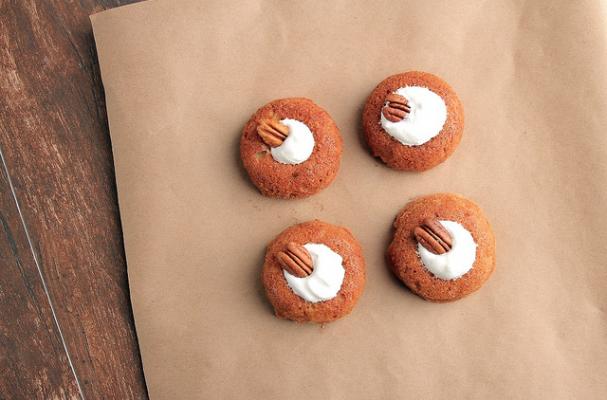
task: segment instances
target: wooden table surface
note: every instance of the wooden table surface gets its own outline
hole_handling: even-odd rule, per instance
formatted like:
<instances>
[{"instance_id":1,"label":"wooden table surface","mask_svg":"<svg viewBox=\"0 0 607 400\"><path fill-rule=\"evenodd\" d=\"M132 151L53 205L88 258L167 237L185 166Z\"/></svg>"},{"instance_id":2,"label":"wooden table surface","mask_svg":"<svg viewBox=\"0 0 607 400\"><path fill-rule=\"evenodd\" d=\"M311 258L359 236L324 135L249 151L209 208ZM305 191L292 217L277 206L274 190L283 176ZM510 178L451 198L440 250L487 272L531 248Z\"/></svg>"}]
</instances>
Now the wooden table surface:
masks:
<instances>
[{"instance_id":1,"label":"wooden table surface","mask_svg":"<svg viewBox=\"0 0 607 400\"><path fill-rule=\"evenodd\" d=\"M89 16L93 13L135 1L107 0L0 0L0 147L2 154L0 169L0 348L0 399L143 399L147 397L130 305L125 261L114 179L111 148L102 89Z\"/></svg>"}]
</instances>

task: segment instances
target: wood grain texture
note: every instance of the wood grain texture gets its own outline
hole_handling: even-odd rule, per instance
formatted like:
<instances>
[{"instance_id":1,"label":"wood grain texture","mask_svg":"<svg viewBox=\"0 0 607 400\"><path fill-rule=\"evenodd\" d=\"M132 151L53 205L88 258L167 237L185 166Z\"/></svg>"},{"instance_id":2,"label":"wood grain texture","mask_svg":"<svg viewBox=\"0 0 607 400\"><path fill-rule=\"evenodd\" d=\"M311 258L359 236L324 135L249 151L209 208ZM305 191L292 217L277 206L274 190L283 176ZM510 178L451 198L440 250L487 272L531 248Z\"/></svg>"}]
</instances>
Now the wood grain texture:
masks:
<instances>
[{"instance_id":1,"label":"wood grain texture","mask_svg":"<svg viewBox=\"0 0 607 400\"><path fill-rule=\"evenodd\" d=\"M61 337L56 326L49 303L14 200L3 164L0 163L0 261L0 399L29 399L80 398L79 391L75 377L69 365Z\"/></svg>"},{"instance_id":2,"label":"wood grain texture","mask_svg":"<svg viewBox=\"0 0 607 400\"><path fill-rule=\"evenodd\" d=\"M14 209L10 208L6 179L0 180L3 234L0 245L2 253L2 284L0 298L2 317L0 346L4 353L0 357L0 398L13 399L46 398L80 398L75 381L79 381L85 399L138 399L147 398L129 303L125 261L117 205L110 145L103 97L89 19L89 14L133 1L0 0L0 144L31 241L32 251ZM63 348L49 308L52 302L68 351ZM46 296L32 256L33 249L48 289L50 303ZM68 354L73 362L75 374L71 373L67 360Z\"/></svg>"}]
</instances>

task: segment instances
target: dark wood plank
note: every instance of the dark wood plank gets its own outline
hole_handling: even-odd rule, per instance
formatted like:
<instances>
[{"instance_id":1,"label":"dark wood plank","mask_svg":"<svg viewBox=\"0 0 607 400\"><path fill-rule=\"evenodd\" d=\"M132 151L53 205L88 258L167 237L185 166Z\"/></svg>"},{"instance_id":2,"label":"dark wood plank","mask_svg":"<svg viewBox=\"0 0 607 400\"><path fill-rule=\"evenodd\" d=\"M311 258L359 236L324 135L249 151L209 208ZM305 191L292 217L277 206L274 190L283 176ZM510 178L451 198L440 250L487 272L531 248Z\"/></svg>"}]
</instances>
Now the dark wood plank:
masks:
<instances>
[{"instance_id":1,"label":"dark wood plank","mask_svg":"<svg viewBox=\"0 0 607 400\"><path fill-rule=\"evenodd\" d=\"M67 347L86 399L134 399L147 398L129 303L125 262L118 215L111 152L102 92L88 14L133 1L114 1L16 0L0 2L0 100L0 143L31 240L46 282ZM7 336L29 334L18 326L8 325ZM47 343L34 343L37 352L51 351ZM8 366L19 356L19 349L9 352ZM23 368L39 368L36 358ZM24 247L23 237L16 237L14 242ZM19 319L18 315L8 313L9 319ZM57 387L66 386L58 380Z\"/></svg>"},{"instance_id":2,"label":"dark wood plank","mask_svg":"<svg viewBox=\"0 0 607 400\"><path fill-rule=\"evenodd\" d=\"M72 371L43 286L16 206L2 162L0 162L0 399L49 399L80 398L76 380Z\"/></svg>"}]
</instances>

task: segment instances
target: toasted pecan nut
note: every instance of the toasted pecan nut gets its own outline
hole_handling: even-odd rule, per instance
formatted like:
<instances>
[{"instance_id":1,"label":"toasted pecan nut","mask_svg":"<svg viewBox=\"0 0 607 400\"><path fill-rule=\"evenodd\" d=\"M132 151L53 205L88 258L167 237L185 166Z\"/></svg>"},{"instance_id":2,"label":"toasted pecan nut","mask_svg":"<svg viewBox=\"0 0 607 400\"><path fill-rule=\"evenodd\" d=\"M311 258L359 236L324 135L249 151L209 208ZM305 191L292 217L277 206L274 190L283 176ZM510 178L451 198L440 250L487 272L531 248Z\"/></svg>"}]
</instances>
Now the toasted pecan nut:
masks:
<instances>
[{"instance_id":1,"label":"toasted pecan nut","mask_svg":"<svg viewBox=\"0 0 607 400\"><path fill-rule=\"evenodd\" d=\"M278 252L276 256L279 263L283 269L284 269L292 275L301 278L308 276L313 272L313 264L311 256L304 246L292 242L288 243L285 251Z\"/></svg>"},{"instance_id":2,"label":"toasted pecan nut","mask_svg":"<svg viewBox=\"0 0 607 400\"><path fill-rule=\"evenodd\" d=\"M393 122L398 122L404 119L407 114L410 113L411 109L406 98L402 96L395 93L391 93L386 96L386 100L387 104L382 108L382 113L387 120Z\"/></svg>"},{"instance_id":3,"label":"toasted pecan nut","mask_svg":"<svg viewBox=\"0 0 607 400\"><path fill-rule=\"evenodd\" d=\"M281 123L276 117L264 118L266 119L261 120L257 128L257 133L266 144L271 147L276 147L280 146L289 135L289 127Z\"/></svg>"},{"instance_id":4,"label":"toasted pecan nut","mask_svg":"<svg viewBox=\"0 0 607 400\"><path fill-rule=\"evenodd\" d=\"M425 248L429 251L435 254L443 254L452 249L452 239L449 233L437 219L427 218L423 220L422 224L414 229L413 233L417 241Z\"/></svg>"}]
</instances>

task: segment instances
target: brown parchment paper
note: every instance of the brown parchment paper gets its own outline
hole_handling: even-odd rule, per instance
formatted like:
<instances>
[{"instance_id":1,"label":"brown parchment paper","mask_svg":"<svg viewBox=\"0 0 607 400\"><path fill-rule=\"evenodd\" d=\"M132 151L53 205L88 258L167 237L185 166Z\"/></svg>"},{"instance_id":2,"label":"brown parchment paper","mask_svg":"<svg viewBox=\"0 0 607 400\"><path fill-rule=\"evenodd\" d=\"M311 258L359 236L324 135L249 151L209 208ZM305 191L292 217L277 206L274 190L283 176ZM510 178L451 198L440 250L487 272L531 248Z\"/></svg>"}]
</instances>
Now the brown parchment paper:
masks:
<instances>
[{"instance_id":1,"label":"brown parchment paper","mask_svg":"<svg viewBox=\"0 0 607 400\"><path fill-rule=\"evenodd\" d=\"M185 1L155 0L92 16L107 101L133 307L149 392L152 399L582 399L598 399L607 397L607 265L607 112L607 8L598 1L373 1L244 1ZM390 275L383 258L396 212L412 197L442 191L460 192L481 204L493 223L498 245L497 271L478 293L453 304L431 304L416 297ZM368 266L367 287L352 315L326 326L296 324L276 319L263 295L259 279L265 244L288 225L315 218L349 227L363 245ZM342 131L345 144L342 167L334 184L318 195L298 202L262 198L247 180L238 160L238 141L242 126L257 108L272 99L291 96L309 96L331 113ZM442 76L459 92L466 110L466 128L460 147L447 162L423 174L391 171L369 155L360 138L360 112L368 93L387 75L412 69L425 70Z\"/></svg>"}]
</instances>

